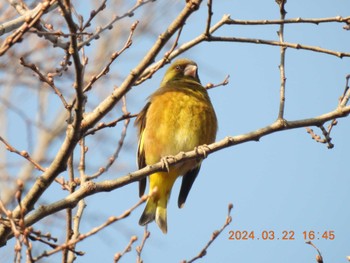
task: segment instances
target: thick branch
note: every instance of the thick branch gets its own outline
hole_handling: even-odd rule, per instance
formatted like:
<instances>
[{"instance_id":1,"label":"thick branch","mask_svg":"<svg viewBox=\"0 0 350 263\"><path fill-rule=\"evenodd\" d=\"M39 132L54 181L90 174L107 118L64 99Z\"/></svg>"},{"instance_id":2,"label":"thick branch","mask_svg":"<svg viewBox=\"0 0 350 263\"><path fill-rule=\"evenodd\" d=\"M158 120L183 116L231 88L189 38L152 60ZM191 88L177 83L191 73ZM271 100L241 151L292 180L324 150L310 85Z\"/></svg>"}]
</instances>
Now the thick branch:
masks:
<instances>
[{"instance_id":1,"label":"thick branch","mask_svg":"<svg viewBox=\"0 0 350 263\"><path fill-rule=\"evenodd\" d=\"M165 171L164 163L160 162L144 168L119 178L96 183L90 181L85 184L75 192L67 196L67 197L47 206L41 206L31 214L25 218L26 225L31 225L43 218L49 215L70 207L74 207L81 199L99 192L108 192L122 187L131 183L136 182L150 174L159 171ZM222 140L209 145L206 147L205 154L207 155L225 148L251 141L259 141L260 138L276 132L281 131L299 128L307 126L319 126L324 123L335 118L339 118L346 117L350 112L350 106L345 106L347 107L337 109L331 112L318 116L314 118L297 120L293 121L277 120L272 124L248 133L231 137L227 137ZM170 166L190 160L190 159L203 158L203 154L200 149L184 153L179 153L173 158L169 158L168 162Z\"/></svg>"},{"instance_id":2,"label":"thick branch","mask_svg":"<svg viewBox=\"0 0 350 263\"><path fill-rule=\"evenodd\" d=\"M107 114L126 93L131 89L135 82L141 75L148 66L153 62L155 58L167 42L176 32L181 26L183 26L186 20L193 12L197 10L202 1L200 0L189 0L186 5L179 15L170 25L165 32L160 35L157 40L155 44L148 52L142 60L130 73L123 82L118 89L117 89L108 97L95 108L95 110L84 118L84 130L92 127Z\"/></svg>"}]
</instances>

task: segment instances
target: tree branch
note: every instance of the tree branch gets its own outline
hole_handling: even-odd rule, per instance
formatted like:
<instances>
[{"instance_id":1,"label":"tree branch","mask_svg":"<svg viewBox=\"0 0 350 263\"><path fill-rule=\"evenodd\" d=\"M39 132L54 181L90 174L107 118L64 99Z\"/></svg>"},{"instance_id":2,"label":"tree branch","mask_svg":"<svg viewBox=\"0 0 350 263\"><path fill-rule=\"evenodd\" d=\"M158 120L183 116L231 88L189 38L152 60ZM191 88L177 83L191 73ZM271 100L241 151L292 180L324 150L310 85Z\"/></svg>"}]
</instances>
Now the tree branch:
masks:
<instances>
[{"instance_id":1,"label":"tree branch","mask_svg":"<svg viewBox=\"0 0 350 263\"><path fill-rule=\"evenodd\" d=\"M278 41L267 40L259 39L243 38L237 37L227 37L215 36L211 36L206 40L208 41L223 42L235 42L244 43L261 44L270 45L274 46L287 47L300 50L307 50L316 52L323 53L339 57L340 58L346 57L350 57L350 53L346 52L335 51L314 46L311 46L295 43L284 42L282 43Z\"/></svg>"},{"instance_id":2,"label":"tree branch","mask_svg":"<svg viewBox=\"0 0 350 263\"><path fill-rule=\"evenodd\" d=\"M285 67L285 53L287 48L284 46L280 46L280 63L279 67L280 73L280 102L278 115L278 119L283 119L284 117L285 101L285 88L286 84ZM284 23L282 23L281 22L279 31L276 33L278 34L280 43L283 44L284 42ZM283 0L279 2L280 10L280 15L282 22L285 18L286 12L284 7L285 1Z\"/></svg>"},{"instance_id":3,"label":"tree branch","mask_svg":"<svg viewBox=\"0 0 350 263\"><path fill-rule=\"evenodd\" d=\"M234 205L230 204L228 206L228 214L225 221L224 225L218 230L214 231L210 240L209 241L199 253L198 255L191 259L192 260L186 261L185 260L181 263L191 263L205 256L207 252L207 250L210 246L215 240L223 231L232 221L231 212L233 206Z\"/></svg>"},{"instance_id":4,"label":"tree branch","mask_svg":"<svg viewBox=\"0 0 350 263\"><path fill-rule=\"evenodd\" d=\"M50 0L52 1L47 1L43 3L40 9L36 10L36 12L32 14L29 18L27 17L26 21L18 30L8 37L7 38L4 42L4 43L0 48L0 56L4 55L7 51L10 48L15 44L20 41L25 33L38 22L43 14L47 12L50 7L57 1L55 0Z\"/></svg>"},{"instance_id":5,"label":"tree branch","mask_svg":"<svg viewBox=\"0 0 350 263\"><path fill-rule=\"evenodd\" d=\"M294 129L309 126L319 126L324 123L335 118L341 118L347 116L350 112L350 105L343 108L338 108L331 112L313 118L290 121L284 120L277 120L273 123L267 126L245 134L234 136L229 136L222 140L209 145L205 147L205 153L199 148L185 153L183 152L176 155L172 158L167 159L169 166L184 162L191 159L203 158L204 155L208 155L222 149L230 147L250 141L258 141L263 137L276 132ZM134 182L137 182L141 179L155 172L166 170L162 161L149 166L119 178L96 183L91 181L89 181L82 185L77 191L58 201L49 205L39 207L25 218L26 225L31 225L49 215L70 207L75 207L79 200L99 192L108 192L119 188Z\"/></svg>"},{"instance_id":6,"label":"tree branch","mask_svg":"<svg viewBox=\"0 0 350 263\"><path fill-rule=\"evenodd\" d=\"M318 24L323 23L336 22L349 24L350 22L350 16L346 17L336 16L338 17L320 18L299 18L301 17L288 19L274 20L244 20L228 19L225 23L225 24L230 25L272 25L291 24L310 23L318 25Z\"/></svg>"}]
</instances>

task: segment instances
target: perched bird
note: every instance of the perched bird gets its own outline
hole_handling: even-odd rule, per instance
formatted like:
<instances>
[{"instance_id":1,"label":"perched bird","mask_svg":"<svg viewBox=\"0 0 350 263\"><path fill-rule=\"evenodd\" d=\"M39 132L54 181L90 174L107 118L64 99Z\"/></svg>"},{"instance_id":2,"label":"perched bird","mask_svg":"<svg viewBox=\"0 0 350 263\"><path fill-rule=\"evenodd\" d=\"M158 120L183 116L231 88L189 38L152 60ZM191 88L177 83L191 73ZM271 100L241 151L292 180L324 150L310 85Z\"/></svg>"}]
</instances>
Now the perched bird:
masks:
<instances>
[{"instance_id":1,"label":"perched bird","mask_svg":"<svg viewBox=\"0 0 350 263\"><path fill-rule=\"evenodd\" d=\"M164 157L171 155L175 155L182 151L188 151L193 150L198 146L205 144L209 144L215 141L217 129L217 118L207 92L200 82L197 71L197 64L189 59L178 59L168 68L162 81L159 89L150 96L147 104L139 114L135 122L138 128L138 134L139 138L138 147L138 164L139 168L159 162ZM143 213L139 221L139 225L145 225L155 220L163 233L167 233L167 204L171 191L173 185L178 176L183 175L182 183L178 199L178 204L179 208L183 207L189 192L198 174L201 164L201 160L189 160L189 161L170 167L168 172L157 172L150 175L149 178L150 187L149 191L153 194L148 199ZM140 181L139 186L139 193L141 197L144 193L146 184L146 178Z\"/></svg>"}]
</instances>

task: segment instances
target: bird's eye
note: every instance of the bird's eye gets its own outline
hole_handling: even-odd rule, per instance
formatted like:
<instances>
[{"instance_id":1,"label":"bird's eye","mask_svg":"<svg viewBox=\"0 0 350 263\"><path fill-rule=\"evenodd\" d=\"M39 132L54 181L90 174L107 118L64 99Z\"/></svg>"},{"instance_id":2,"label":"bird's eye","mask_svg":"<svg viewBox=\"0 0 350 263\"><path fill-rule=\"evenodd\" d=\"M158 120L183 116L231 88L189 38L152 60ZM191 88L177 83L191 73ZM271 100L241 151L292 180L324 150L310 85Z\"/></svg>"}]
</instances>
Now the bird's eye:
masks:
<instances>
[{"instance_id":1,"label":"bird's eye","mask_svg":"<svg viewBox=\"0 0 350 263\"><path fill-rule=\"evenodd\" d=\"M181 71L182 69L182 68L179 64L177 67L176 65L176 70Z\"/></svg>"}]
</instances>

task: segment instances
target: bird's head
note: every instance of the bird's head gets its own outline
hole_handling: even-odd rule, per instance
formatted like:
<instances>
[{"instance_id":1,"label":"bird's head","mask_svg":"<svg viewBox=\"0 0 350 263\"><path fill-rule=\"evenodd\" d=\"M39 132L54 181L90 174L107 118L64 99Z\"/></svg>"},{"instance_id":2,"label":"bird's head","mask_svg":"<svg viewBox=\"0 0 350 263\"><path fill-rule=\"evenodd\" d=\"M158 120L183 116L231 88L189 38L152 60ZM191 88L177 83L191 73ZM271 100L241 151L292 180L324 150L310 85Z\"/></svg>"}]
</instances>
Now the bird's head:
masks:
<instances>
[{"instance_id":1,"label":"bird's head","mask_svg":"<svg viewBox=\"0 0 350 263\"><path fill-rule=\"evenodd\" d=\"M164 77L162 81L162 85L170 81L179 80L188 80L195 81L199 83L200 83L200 80L198 76L198 68L196 63L195 62L188 59L179 59L172 63L166 72Z\"/></svg>"}]
</instances>

